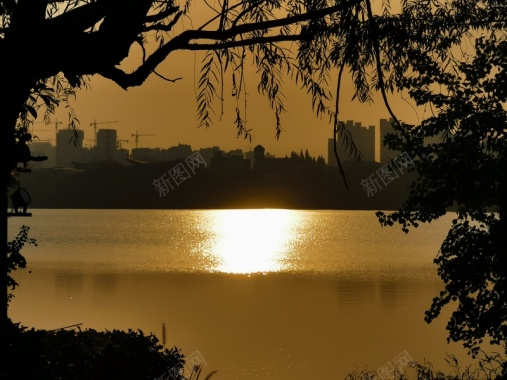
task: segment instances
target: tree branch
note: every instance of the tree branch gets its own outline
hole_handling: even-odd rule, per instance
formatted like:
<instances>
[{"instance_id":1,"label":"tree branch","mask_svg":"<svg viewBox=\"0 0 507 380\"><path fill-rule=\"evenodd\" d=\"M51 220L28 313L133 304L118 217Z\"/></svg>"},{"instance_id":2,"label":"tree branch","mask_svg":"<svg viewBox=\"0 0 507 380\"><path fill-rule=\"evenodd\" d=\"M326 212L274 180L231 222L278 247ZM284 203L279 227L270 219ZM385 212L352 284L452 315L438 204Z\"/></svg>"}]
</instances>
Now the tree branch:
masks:
<instances>
[{"instance_id":1,"label":"tree branch","mask_svg":"<svg viewBox=\"0 0 507 380\"><path fill-rule=\"evenodd\" d=\"M302 37L298 35L275 35L277 36L258 37L242 40L235 40L219 43L205 43L201 44L193 43L187 43L178 47L173 50L181 50L198 51L215 50L247 46L258 44L281 42L294 41L298 41L302 39ZM127 73L117 67L112 67L101 72L100 75L111 80L112 80L125 90L129 88L141 85L147 78L149 74L154 73L155 69L156 68L150 69L149 65L143 64L138 69L131 73ZM145 63L153 56L152 54Z\"/></svg>"},{"instance_id":2,"label":"tree branch","mask_svg":"<svg viewBox=\"0 0 507 380\"><path fill-rule=\"evenodd\" d=\"M143 32L152 31L167 31L165 32L171 31L174 26L178 21L183 14L182 10L176 14L176 15L173 20L170 21L167 25L161 24L154 24L147 26L142 30Z\"/></svg>"},{"instance_id":3,"label":"tree branch","mask_svg":"<svg viewBox=\"0 0 507 380\"><path fill-rule=\"evenodd\" d=\"M340 160L337 148L337 141L339 137L338 135L339 125L339 104L341 85L342 76L345 65L343 61L339 68L337 84L336 93L335 107L333 131L333 150L335 158L336 158L339 170L344 182L346 189L349 190L349 189L345 173ZM344 127L342 124L342 128Z\"/></svg>"},{"instance_id":4,"label":"tree branch","mask_svg":"<svg viewBox=\"0 0 507 380\"><path fill-rule=\"evenodd\" d=\"M186 46L183 50L197 51L217 49L225 49L239 47L250 46L259 44L281 42L296 41L300 41L306 38L299 35L274 35L276 36L257 37L241 40L233 40L225 42L211 43L191 43Z\"/></svg>"},{"instance_id":5,"label":"tree branch","mask_svg":"<svg viewBox=\"0 0 507 380\"><path fill-rule=\"evenodd\" d=\"M173 83L183 79L182 77L178 77L173 79L169 78L166 77L158 73L157 71L153 70L153 74L154 74L160 78L164 80L169 82L173 82Z\"/></svg>"},{"instance_id":6,"label":"tree branch","mask_svg":"<svg viewBox=\"0 0 507 380\"><path fill-rule=\"evenodd\" d=\"M188 33L191 39L203 39L224 40L235 37L239 35L259 30L276 28L290 25L330 15L339 11L343 11L353 5L359 4L362 0L348 0L338 5L293 16L278 19L244 24L232 27L226 30L202 30L198 31L190 30L182 33Z\"/></svg>"},{"instance_id":7,"label":"tree branch","mask_svg":"<svg viewBox=\"0 0 507 380\"><path fill-rule=\"evenodd\" d=\"M145 22L153 23L161 20L178 12L179 11L179 7L175 6L176 7L171 7L166 9L166 10L155 14L149 15L145 17ZM182 13L182 11L179 12Z\"/></svg>"},{"instance_id":8,"label":"tree branch","mask_svg":"<svg viewBox=\"0 0 507 380\"><path fill-rule=\"evenodd\" d=\"M92 27L98 23L105 15L105 9L104 2L95 2L86 4L68 11L56 17L46 21L49 30L58 31L65 31L65 33L70 34L82 32L87 29Z\"/></svg>"},{"instance_id":9,"label":"tree branch","mask_svg":"<svg viewBox=\"0 0 507 380\"><path fill-rule=\"evenodd\" d=\"M280 36L255 37L241 41L229 41L218 44L192 44L191 42L197 40L205 40L226 41L244 34L259 30L266 30L286 26L316 18L323 17L344 10L353 5L359 4L362 0L348 0L338 5L297 15L268 21L256 22L235 26L226 30L188 30L183 32L166 43L149 56L146 61L133 72L128 74L116 67L112 67L104 69L99 73L104 77L112 80L125 89L129 87L137 86L141 85L158 65L172 52L178 50L197 50L216 49L237 47L257 44L265 42L276 42L302 40L305 36L294 36L296 35Z\"/></svg>"}]
</instances>

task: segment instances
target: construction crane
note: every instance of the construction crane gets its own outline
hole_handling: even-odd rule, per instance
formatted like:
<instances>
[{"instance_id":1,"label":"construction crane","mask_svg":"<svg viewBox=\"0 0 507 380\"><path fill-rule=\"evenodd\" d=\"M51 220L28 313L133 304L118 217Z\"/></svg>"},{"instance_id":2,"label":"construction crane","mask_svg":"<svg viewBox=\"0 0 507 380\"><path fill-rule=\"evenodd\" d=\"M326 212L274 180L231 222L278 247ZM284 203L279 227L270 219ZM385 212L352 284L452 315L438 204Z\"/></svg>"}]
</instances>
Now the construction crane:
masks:
<instances>
[{"instance_id":1,"label":"construction crane","mask_svg":"<svg viewBox=\"0 0 507 380\"><path fill-rule=\"evenodd\" d=\"M57 141L58 125L62 124L62 122L55 119L54 123L55 129L55 141ZM52 123L40 122L34 122L34 124L43 124L47 125ZM32 124L32 129L31 134L34 135L33 129L33 125Z\"/></svg>"},{"instance_id":2,"label":"construction crane","mask_svg":"<svg viewBox=\"0 0 507 380\"><path fill-rule=\"evenodd\" d=\"M128 140L117 140L117 149L122 149L122 145L121 142L125 142L127 143L130 141Z\"/></svg>"},{"instance_id":3,"label":"construction crane","mask_svg":"<svg viewBox=\"0 0 507 380\"><path fill-rule=\"evenodd\" d=\"M137 130L136 133L131 135L131 136L135 138L135 148L137 149L138 147L139 137L144 136L156 136L153 134L139 134Z\"/></svg>"},{"instance_id":4,"label":"construction crane","mask_svg":"<svg viewBox=\"0 0 507 380\"><path fill-rule=\"evenodd\" d=\"M107 124L119 122L117 121L111 121L97 122L95 119L91 124L90 122L90 126L93 126L94 130L94 139L95 145L97 142L97 125L103 124Z\"/></svg>"}]
</instances>

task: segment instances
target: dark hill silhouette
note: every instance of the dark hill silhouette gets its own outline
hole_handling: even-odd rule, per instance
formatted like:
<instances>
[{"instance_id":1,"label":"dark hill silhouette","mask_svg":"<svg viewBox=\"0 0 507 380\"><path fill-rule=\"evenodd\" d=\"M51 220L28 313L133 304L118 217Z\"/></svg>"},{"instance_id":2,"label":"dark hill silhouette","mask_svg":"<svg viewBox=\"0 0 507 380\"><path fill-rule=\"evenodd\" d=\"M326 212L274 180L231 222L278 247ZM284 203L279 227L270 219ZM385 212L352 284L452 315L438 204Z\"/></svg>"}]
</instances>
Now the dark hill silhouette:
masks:
<instances>
[{"instance_id":1,"label":"dark hill silhouette","mask_svg":"<svg viewBox=\"0 0 507 380\"><path fill-rule=\"evenodd\" d=\"M336 209L356 209L389 210L398 209L408 194L408 186L414 177L410 173L401 176L370 198L360 185L360 181L372 175L382 165L374 163L344 164L350 191L345 190L342 179L336 170L328 167L318 168L305 168L277 173L244 169L215 170L201 169L162 198L152 183L179 162L163 162L154 164L137 166L98 165L86 170L64 169L35 169L30 173L23 173L18 177L22 186L28 190L32 199L32 208L84 208L167 209L246 208Z\"/></svg>"}]
</instances>

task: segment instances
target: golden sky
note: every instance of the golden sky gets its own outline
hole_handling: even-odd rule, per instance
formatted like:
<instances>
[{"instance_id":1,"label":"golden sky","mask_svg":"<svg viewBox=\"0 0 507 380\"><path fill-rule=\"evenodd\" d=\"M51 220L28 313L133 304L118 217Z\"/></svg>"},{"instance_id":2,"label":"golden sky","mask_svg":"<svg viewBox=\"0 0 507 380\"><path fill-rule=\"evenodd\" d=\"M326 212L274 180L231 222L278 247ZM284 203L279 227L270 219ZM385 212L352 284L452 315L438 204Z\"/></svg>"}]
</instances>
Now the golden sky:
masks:
<instances>
[{"instance_id":1,"label":"golden sky","mask_svg":"<svg viewBox=\"0 0 507 380\"><path fill-rule=\"evenodd\" d=\"M169 83L155 76L148 79L142 86L125 91L110 81L95 75L90 82L90 89L80 90L73 104L82 129L85 134L85 145L93 143L93 128L89 123L96 122L117 121L110 124L98 124L97 128L112 128L118 130L118 138L130 141L121 143L124 148L130 149L135 148L133 134L151 134L155 136L139 136L139 147L165 148L179 144L189 144L194 149L217 146L226 151L239 148L247 152L250 148L250 141L236 137L234 118L235 98L225 95L224 114L220 119L221 105L217 100L214 109L214 124L209 128L198 128L196 94L196 84L199 74L199 61L195 60L196 70L195 76L193 70L194 62L193 53L188 53L179 60L171 59L159 71L165 75L184 78L176 83ZM257 93L255 78L251 78L247 88L247 128L253 129L252 148L259 144L263 145L267 151L279 157L289 155L292 150L298 151L308 149L312 156L322 155L327 158L327 139L332 136L332 126L326 117L317 118L311 108L311 101L304 90L300 89L287 80L285 90L287 112L282 115L282 125L284 130L278 142L275 138L275 117L269 106L267 99ZM388 114L379 98L374 104L361 104L357 101L351 102L351 89L345 88L342 95L340 119L360 121L364 125L378 125L381 118L388 118ZM414 110L401 101L394 101L395 111L403 120L417 118ZM54 125L35 124L34 133L41 139L54 139ZM57 119L64 122L58 128L64 127L67 119L67 109L61 108L56 115Z\"/></svg>"},{"instance_id":2,"label":"golden sky","mask_svg":"<svg viewBox=\"0 0 507 380\"><path fill-rule=\"evenodd\" d=\"M218 100L214 107L215 112L214 123L209 129L198 128L196 95L203 52L177 52L169 57L156 71L169 78L182 77L178 82L171 83L152 75L142 86L125 91L112 82L97 76L91 77L89 89L79 90L73 105L85 136L84 145L93 144L93 129L90 125L95 119L99 123L109 121L117 121L110 124L98 124L98 128L112 128L118 130L118 138L129 142L121 142L124 148L131 149L135 147L133 133L152 135L139 137L139 146L167 148L179 144L189 144L194 149L217 146L226 151L239 148L247 152L250 148L250 141L236 138L236 130L233 122L235 117L235 100L229 88L225 90L224 115L220 117L221 108ZM247 80L247 129L253 129L252 148L260 144L277 157L289 155L292 150L298 151L308 149L312 156L322 155L327 158L327 139L332 136L332 126L327 118L318 119L311 108L311 100L304 89L297 88L288 77L284 87L286 113L282 115L282 125L284 132L279 140L275 139L275 118L267 99L257 93L257 78L252 75ZM365 125L378 125L381 118L388 118L388 114L380 99L374 104L361 104L356 101L351 102L352 93L350 83L345 83L341 93L340 119L360 121ZM394 110L402 120L417 122L417 114L408 104L392 96ZM55 131L54 125L46 126L38 122L34 127L34 133L41 139L54 139ZM55 115L59 121L63 121L59 128L67 127L67 110L62 107ZM137 53L134 49L131 54L136 57Z\"/></svg>"}]
</instances>

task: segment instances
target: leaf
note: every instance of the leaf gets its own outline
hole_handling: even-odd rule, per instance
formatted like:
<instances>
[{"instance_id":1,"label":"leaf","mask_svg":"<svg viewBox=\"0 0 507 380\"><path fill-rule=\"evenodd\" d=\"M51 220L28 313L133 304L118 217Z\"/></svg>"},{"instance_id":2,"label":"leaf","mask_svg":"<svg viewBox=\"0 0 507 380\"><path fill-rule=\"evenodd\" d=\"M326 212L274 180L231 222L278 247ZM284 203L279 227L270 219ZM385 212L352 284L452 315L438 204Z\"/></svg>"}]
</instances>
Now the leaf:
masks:
<instances>
[{"instance_id":1,"label":"leaf","mask_svg":"<svg viewBox=\"0 0 507 380\"><path fill-rule=\"evenodd\" d=\"M37 112L34 107L31 106L27 104L25 104L25 108L31 115L35 120L37 117Z\"/></svg>"}]
</instances>

